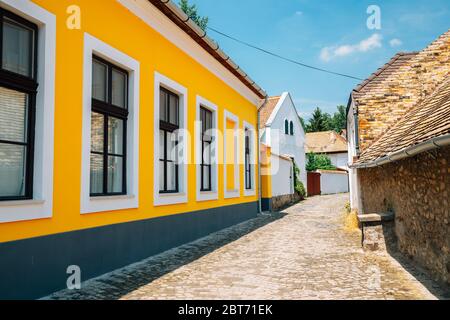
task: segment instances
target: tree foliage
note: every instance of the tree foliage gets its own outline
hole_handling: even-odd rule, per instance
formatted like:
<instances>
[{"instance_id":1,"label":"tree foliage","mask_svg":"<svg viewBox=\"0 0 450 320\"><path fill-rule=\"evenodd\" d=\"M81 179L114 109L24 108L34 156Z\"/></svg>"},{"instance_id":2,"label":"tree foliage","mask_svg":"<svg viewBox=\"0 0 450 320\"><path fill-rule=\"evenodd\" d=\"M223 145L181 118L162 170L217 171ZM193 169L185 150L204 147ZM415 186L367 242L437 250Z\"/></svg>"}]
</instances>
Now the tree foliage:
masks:
<instances>
[{"instance_id":1,"label":"tree foliage","mask_svg":"<svg viewBox=\"0 0 450 320\"><path fill-rule=\"evenodd\" d=\"M180 0L179 5L182 11L190 18L204 31L206 31L207 25L208 27L209 18L205 16L201 16L198 14L198 10L196 4L190 5L188 0Z\"/></svg>"},{"instance_id":2,"label":"tree foliage","mask_svg":"<svg viewBox=\"0 0 450 320\"><path fill-rule=\"evenodd\" d=\"M337 107L337 112L332 116L328 113L323 112L318 106L314 111L312 117L306 125L306 132L318 132L329 131L333 130L339 133L346 128L347 122L346 114L346 110L345 106L341 105Z\"/></svg>"},{"instance_id":3,"label":"tree foliage","mask_svg":"<svg viewBox=\"0 0 450 320\"><path fill-rule=\"evenodd\" d=\"M308 155L307 153L307 160L306 169L309 173L310 172L318 170L336 170L336 167L332 165L331 159L327 156L322 154L309 153Z\"/></svg>"}]
</instances>

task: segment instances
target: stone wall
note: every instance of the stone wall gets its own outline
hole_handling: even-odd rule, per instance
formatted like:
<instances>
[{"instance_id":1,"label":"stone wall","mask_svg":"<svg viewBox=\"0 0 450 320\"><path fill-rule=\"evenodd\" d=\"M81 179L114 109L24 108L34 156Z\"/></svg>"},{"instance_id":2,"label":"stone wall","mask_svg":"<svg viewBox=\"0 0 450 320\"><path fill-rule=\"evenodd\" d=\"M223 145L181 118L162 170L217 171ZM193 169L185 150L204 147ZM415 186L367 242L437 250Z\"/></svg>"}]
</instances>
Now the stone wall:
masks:
<instances>
[{"instance_id":1,"label":"stone wall","mask_svg":"<svg viewBox=\"0 0 450 320\"><path fill-rule=\"evenodd\" d=\"M359 170L363 209L364 213L380 213L392 211L395 213L395 232L397 239L397 244L400 251L408 256L425 268L439 281L450 285L450 155L450 146L443 149L421 154L417 156L375 168Z\"/></svg>"},{"instance_id":2,"label":"stone wall","mask_svg":"<svg viewBox=\"0 0 450 320\"><path fill-rule=\"evenodd\" d=\"M302 197L296 193L292 194L291 194L274 197L272 199L272 211L278 211L283 209L288 206L296 203L302 200Z\"/></svg>"}]
</instances>

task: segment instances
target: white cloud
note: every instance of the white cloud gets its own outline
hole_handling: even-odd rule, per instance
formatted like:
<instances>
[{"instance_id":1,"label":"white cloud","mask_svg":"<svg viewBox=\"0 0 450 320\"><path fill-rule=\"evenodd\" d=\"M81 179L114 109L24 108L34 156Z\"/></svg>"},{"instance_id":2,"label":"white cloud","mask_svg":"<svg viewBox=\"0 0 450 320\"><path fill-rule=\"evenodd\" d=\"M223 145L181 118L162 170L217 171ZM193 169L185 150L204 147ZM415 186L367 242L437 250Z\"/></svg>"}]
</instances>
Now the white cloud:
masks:
<instances>
[{"instance_id":1,"label":"white cloud","mask_svg":"<svg viewBox=\"0 0 450 320\"><path fill-rule=\"evenodd\" d=\"M379 34L374 34L368 38L361 41L357 44L326 47L321 50L320 57L322 61L328 62L337 57L342 57L350 55L354 53L362 53L370 51L382 47L382 36Z\"/></svg>"},{"instance_id":2,"label":"white cloud","mask_svg":"<svg viewBox=\"0 0 450 320\"><path fill-rule=\"evenodd\" d=\"M404 43L399 39L395 38L391 40L390 39L390 43L389 41L391 47L397 47L402 45Z\"/></svg>"}]
</instances>

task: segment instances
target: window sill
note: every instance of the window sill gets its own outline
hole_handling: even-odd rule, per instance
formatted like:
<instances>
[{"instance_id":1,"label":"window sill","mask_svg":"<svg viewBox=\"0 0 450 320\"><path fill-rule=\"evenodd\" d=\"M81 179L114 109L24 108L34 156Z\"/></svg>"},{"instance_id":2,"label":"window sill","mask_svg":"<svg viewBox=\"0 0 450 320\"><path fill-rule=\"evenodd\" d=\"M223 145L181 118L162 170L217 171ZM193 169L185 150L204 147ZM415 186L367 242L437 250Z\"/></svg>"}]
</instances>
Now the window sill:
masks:
<instances>
[{"instance_id":1,"label":"window sill","mask_svg":"<svg viewBox=\"0 0 450 320\"><path fill-rule=\"evenodd\" d=\"M41 205L45 203L45 200L15 200L11 201L4 201L0 202L0 207L11 207L24 206L37 205Z\"/></svg>"},{"instance_id":2,"label":"window sill","mask_svg":"<svg viewBox=\"0 0 450 320\"><path fill-rule=\"evenodd\" d=\"M0 223L6 223L23 221L43 219L52 218L52 203L53 202L39 199L33 199L31 200L16 200L0 202Z\"/></svg>"},{"instance_id":3,"label":"window sill","mask_svg":"<svg viewBox=\"0 0 450 320\"><path fill-rule=\"evenodd\" d=\"M120 195L116 196L106 196L90 197L90 201L97 201L101 202L101 201L120 200L127 200L134 199L135 197L135 195Z\"/></svg>"},{"instance_id":4,"label":"window sill","mask_svg":"<svg viewBox=\"0 0 450 320\"><path fill-rule=\"evenodd\" d=\"M81 210L81 214L86 214L103 212L124 210L129 209L134 209L138 208L138 197L135 195L119 195L115 196L93 197L88 197L82 204Z\"/></svg>"},{"instance_id":5,"label":"window sill","mask_svg":"<svg viewBox=\"0 0 450 320\"><path fill-rule=\"evenodd\" d=\"M244 196L246 197L255 196L256 194L256 190L254 189L248 189L244 190Z\"/></svg>"},{"instance_id":6,"label":"window sill","mask_svg":"<svg viewBox=\"0 0 450 320\"><path fill-rule=\"evenodd\" d=\"M239 198L240 196L240 191L238 190L226 190L224 195L225 199Z\"/></svg>"},{"instance_id":7,"label":"window sill","mask_svg":"<svg viewBox=\"0 0 450 320\"><path fill-rule=\"evenodd\" d=\"M162 194L158 193L154 200L154 206L163 206L168 205L183 204L188 202L187 195L186 193L170 193Z\"/></svg>"},{"instance_id":8,"label":"window sill","mask_svg":"<svg viewBox=\"0 0 450 320\"><path fill-rule=\"evenodd\" d=\"M200 191L197 193L197 197L196 201L198 202L209 201L218 200L218 192L216 191Z\"/></svg>"}]
</instances>

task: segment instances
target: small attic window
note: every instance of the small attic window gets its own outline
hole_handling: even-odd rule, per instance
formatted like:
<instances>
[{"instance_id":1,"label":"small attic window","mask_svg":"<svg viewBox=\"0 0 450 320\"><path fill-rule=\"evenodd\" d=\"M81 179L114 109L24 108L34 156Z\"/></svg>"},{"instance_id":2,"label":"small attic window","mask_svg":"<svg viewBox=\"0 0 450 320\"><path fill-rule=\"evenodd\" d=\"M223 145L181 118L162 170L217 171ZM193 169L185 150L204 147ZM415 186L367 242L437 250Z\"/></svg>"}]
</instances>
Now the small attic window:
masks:
<instances>
[{"instance_id":1,"label":"small attic window","mask_svg":"<svg viewBox=\"0 0 450 320\"><path fill-rule=\"evenodd\" d=\"M287 134L288 136L289 132L289 122L286 118L285 123L285 134Z\"/></svg>"},{"instance_id":2,"label":"small attic window","mask_svg":"<svg viewBox=\"0 0 450 320\"><path fill-rule=\"evenodd\" d=\"M290 123L290 135L293 136L294 134L294 125L292 121Z\"/></svg>"}]
</instances>

